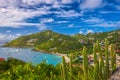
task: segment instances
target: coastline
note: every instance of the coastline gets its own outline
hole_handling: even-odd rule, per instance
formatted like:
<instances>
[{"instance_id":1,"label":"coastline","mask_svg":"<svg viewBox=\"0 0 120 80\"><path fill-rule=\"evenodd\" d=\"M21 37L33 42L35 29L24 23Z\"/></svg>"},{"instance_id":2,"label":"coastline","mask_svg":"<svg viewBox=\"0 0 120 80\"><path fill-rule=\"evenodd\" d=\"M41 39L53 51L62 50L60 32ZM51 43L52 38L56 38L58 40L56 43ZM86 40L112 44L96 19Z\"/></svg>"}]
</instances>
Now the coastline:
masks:
<instances>
[{"instance_id":1,"label":"coastline","mask_svg":"<svg viewBox=\"0 0 120 80\"><path fill-rule=\"evenodd\" d=\"M68 63L70 62L70 59L66 54L56 53L55 54L62 57L63 55L67 64Z\"/></svg>"},{"instance_id":2,"label":"coastline","mask_svg":"<svg viewBox=\"0 0 120 80\"><path fill-rule=\"evenodd\" d=\"M70 58L66 55L68 54L57 53L56 51L56 53L52 52L47 52L43 50L37 49L38 48L32 50L43 52L50 54L55 54L62 57L63 55L67 64L68 63L70 62Z\"/></svg>"},{"instance_id":3,"label":"coastline","mask_svg":"<svg viewBox=\"0 0 120 80\"><path fill-rule=\"evenodd\" d=\"M33 50L33 51L44 52L48 54L55 54L59 56L61 56L61 57L64 56L66 63L69 63L70 62L70 58L67 56L67 54L57 53L57 52L55 53L54 52L47 52L48 51L40 50L40 49L38 49L37 48L35 49L34 48L30 50ZM12 47L12 48L16 48L16 47ZM3 46L0 46L3 47ZM18 47L17 47L18 48ZM20 47L19 48L20 48ZM26 47L25 47L26 48Z\"/></svg>"}]
</instances>

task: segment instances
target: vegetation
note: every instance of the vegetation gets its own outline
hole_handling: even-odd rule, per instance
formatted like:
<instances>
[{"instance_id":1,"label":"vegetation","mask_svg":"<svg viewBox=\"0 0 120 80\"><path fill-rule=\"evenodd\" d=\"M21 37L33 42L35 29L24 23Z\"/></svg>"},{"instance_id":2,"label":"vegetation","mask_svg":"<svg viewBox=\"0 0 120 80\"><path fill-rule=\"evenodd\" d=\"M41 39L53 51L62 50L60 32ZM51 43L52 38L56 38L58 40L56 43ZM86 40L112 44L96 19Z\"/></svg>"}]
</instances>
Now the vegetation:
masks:
<instances>
[{"instance_id":1,"label":"vegetation","mask_svg":"<svg viewBox=\"0 0 120 80\"><path fill-rule=\"evenodd\" d=\"M116 54L114 48L115 47L111 44L109 49L108 44L109 46L107 39L105 41L105 47L103 51L100 49L102 49L100 45L99 46L99 41L98 41L94 44L92 54L93 52L94 58L94 65L91 65L91 63L88 63L88 58L87 49L88 48L84 47L82 52L83 56L83 61L81 65L76 66L73 62L73 56L71 53L70 60L71 58L70 63L65 63L65 59L66 58L62 57L62 65L60 64L56 65L58 66L49 65L45 63L44 62L36 66L34 66L30 64L26 63L22 61L10 58L6 61L4 61L0 62L0 79L5 80L97 80L106 80L110 78L110 75L112 71L116 69Z\"/></svg>"},{"instance_id":2,"label":"vegetation","mask_svg":"<svg viewBox=\"0 0 120 80\"><path fill-rule=\"evenodd\" d=\"M45 63L44 62L36 66L34 66L28 63L23 62L23 61L11 58L6 61L4 61L0 62L0 79L3 80L50 80L51 76L51 71L53 75L55 74L56 76L60 75L59 69L57 69L57 67L52 66L54 65L49 65Z\"/></svg>"},{"instance_id":3,"label":"vegetation","mask_svg":"<svg viewBox=\"0 0 120 80\"><path fill-rule=\"evenodd\" d=\"M105 48L104 52L101 53L101 48L98 41L94 44L93 50L94 60L94 65L88 64L88 57L86 51L86 47L83 48L83 53L82 51L83 55L83 62L81 66L82 66L82 69L83 73L80 72L81 75L78 74L77 77L77 79L73 73L72 77L72 80L107 80L110 79L110 76L113 70L114 71L116 68L116 54L114 48L113 50L113 46L111 43L110 48L109 50L108 46L108 42L106 38L105 43ZM63 58L63 66L64 64L63 69L63 73L66 73L64 76L63 80L71 80L71 79L66 79L67 75L68 75L70 74L66 74L70 71L68 70L64 70L66 66L66 64L64 62L64 56ZM70 65L70 70L71 68L70 72L72 70Z\"/></svg>"},{"instance_id":4,"label":"vegetation","mask_svg":"<svg viewBox=\"0 0 120 80\"><path fill-rule=\"evenodd\" d=\"M46 52L58 53L62 53L66 54L71 53L78 54L82 54L82 47L85 46L87 47L85 48L89 48L89 49L88 53L92 53L92 49L93 47L92 45L97 41L95 40L99 40L101 46L104 46L104 38L107 38L111 44L112 43L115 46L116 52L120 53L120 35L119 37L120 33L120 30L113 31L111 32L96 33L92 34L94 33L89 33L85 35L81 34L77 34L72 36L60 34L55 32L53 32L49 30L45 31L38 33L25 36L20 37L5 44L4 46L11 47L31 47L35 50Z\"/></svg>"},{"instance_id":5,"label":"vegetation","mask_svg":"<svg viewBox=\"0 0 120 80\"><path fill-rule=\"evenodd\" d=\"M26 36L23 36L12 41L4 45L4 46L15 47L31 47L35 50L46 52L52 52L56 53L54 52L63 53L67 53L77 51L77 52L79 51L79 47L83 46L75 39L67 35L60 34L53 32L49 30L46 31L42 32Z\"/></svg>"}]
</instances>

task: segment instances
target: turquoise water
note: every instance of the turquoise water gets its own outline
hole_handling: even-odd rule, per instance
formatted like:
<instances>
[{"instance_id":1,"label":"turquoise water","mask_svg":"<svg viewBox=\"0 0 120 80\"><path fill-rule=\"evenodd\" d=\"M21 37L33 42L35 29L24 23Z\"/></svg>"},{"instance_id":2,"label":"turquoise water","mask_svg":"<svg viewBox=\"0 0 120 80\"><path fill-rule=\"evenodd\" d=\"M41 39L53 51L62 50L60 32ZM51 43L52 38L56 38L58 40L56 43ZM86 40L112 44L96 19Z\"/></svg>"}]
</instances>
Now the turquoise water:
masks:
<instances>
[{"instance_id":1,"label":"turquoise water","mask_svg":"<svg viewBox=\"0 0 120 80\"><path fill-rule=\"evenodd\" d=\"M12 48L4 47L0 47L0 57L7 59L9 57L10 57L22 60L26 62L31 62L33 64L39 64L41 61L46 60L47 63L50 64L56 65L57 64L61 62L61 57L57 55L53 54L49 54L40 52L32 51L31 49L25 48Z\"/></svg>"}]
</instances>

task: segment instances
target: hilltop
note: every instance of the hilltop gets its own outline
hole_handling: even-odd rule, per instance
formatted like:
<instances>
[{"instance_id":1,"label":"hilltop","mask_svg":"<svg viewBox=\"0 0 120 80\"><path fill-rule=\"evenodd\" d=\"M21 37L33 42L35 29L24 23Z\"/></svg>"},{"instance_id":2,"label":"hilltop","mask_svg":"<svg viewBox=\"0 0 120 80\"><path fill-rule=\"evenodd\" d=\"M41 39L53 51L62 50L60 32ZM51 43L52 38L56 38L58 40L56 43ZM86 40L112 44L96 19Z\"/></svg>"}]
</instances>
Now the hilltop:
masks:
<instances>
[{"instance_id":1,"label":"hilltop","mask_svg":"<svg viewBox=\"0 0 120 80\"><path fill-rule=\"evenodd\" d=\"M115 45L116 46L116 50L120 50L120 30L113 31L109 32L97 33L89 33L85 35L83 34L76 34L72 36L68 35L61 34L48 30L45 31L29 35L23 36L20 37L5 44L4 46L11 47L30 47L34 49L34 50L46 52L59 53L66 53L64 54L71 53L77 53L75 54L82 53L79 51L81 51L83 46L87 46L89 53L90 53L92 49L92 45L97 41L95 40L99 40L100 44L103 45L104 45L104 40L106 37L109 41L109 43L111 43Z\"/></svg>"},{"instance_id":2,"label":"hilltop","mask_svg":"<svg viewBox=\"0 0 120 80\"><path fill-rule=\"evenodd\" d=\"M82 45L77 41L77 39L70 37L72 36L65 35L50 31L51 30L46 30L48 31L45 31L29 35L25 36L22 36L16 39L11 41L4 45L4 46L13 47L31 47L35 50L46 52L51 52L66 53L72 52L76 51L74 50L79 51L79 49Z\"/></svg>"}]
</instances>

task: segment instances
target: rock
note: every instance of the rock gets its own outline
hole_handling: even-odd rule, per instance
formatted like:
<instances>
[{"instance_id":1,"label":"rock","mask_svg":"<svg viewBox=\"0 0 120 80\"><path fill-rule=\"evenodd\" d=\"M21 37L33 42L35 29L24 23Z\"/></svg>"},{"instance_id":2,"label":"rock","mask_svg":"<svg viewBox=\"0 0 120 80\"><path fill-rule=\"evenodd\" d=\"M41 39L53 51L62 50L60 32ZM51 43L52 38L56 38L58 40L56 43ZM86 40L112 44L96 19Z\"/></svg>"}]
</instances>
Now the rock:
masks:
<instances>
[{"instance_id":1,"label":"rock","mask_svg":"<svg viewBox=\"0 0 120 80\"><path fill-rule=\"evenodd\" d=\"M117 67L119 68L115 68L117 69L113 71L111 76L110 79L111 80L120 80L120 67Z\"/></svg>"}]
</instances>

